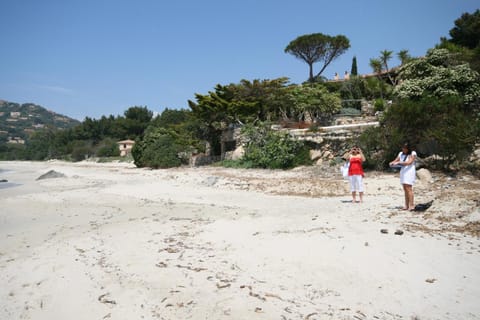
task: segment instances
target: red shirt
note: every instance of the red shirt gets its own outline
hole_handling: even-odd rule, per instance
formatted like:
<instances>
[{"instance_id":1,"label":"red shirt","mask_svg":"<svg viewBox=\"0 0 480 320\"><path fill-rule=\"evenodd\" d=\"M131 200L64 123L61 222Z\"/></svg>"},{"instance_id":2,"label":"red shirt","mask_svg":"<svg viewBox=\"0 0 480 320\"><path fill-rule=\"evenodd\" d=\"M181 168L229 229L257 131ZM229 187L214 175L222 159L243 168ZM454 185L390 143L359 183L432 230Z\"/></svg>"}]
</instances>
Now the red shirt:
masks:
<instances>
[{"instance_id":1,"label":"red shirt","mask_svg":"<svg viewBox=\"0 0 480 320\"><path fill-rule=\"evenodd\" d=\"M362 159L359 157L351 157L349 161L350 163L348 174L350 176L355 175L359 175L364 176L364 173L362 165Z\"/></svg>"}]
</instances>

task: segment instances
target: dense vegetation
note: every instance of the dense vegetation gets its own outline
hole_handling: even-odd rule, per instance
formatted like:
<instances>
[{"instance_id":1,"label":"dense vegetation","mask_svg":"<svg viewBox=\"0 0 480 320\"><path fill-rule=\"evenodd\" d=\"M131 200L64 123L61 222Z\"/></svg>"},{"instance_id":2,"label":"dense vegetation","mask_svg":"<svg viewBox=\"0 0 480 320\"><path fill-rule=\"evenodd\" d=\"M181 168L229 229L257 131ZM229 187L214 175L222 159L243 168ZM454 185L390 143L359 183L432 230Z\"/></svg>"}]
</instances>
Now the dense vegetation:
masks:
<instances>
[{"instance_id":1,"label":"dense vegetation","mask_svg":"<svg viewBox=\"0 0 480 320\"><path fill-rule=\"evenodd\" d=\"M22 143L29 140L32 136L40 132L54 128L57 130L63 130L71 128L79 124L79 121L67 117L48 110L38 105L30 103L21 104L10 102L0 100L0 159L24 159L26 156L25 147Z\"/></svg>"},{"instance_id":2,"label":"dense vegetation","mask_svg":"<svg viewBox=\"0 0 480 320\"><path fill-rule=\"evenodd\" d=\"M439 166L445 169L450 168L451 164L455 163L459 164L469 156L479 139L480 133L480 78L479 73L473 70L455 54L445 49L431 49L425 57L412 60L399 68L398 74L401 83L394 88L395 103L384 113L380 128L372 128L363 136L363 140L377 164L384 165L398 151L398 147L403 141L407 141L416 146L420 155L436 155L441 156ZM376 151L376 157L372 155Z\"/></svg>"},{"instance_id":3,"label":"dense vegetation","mask_svg":"<svg viewBox=\"0 0 480 320\"><path fill-rule=\"evenodd\" d=\"M382 168L393 158L402 142L407 141L417 146L417 152L423 157L434 155L441 160L435 164L442 168L452 168L452 164L460 166L480 141L480 77L478 72L480 64L480 10L470 14L465 14L455 21L455 26L450 32L451 39L441 38L439 44L420 58L411 57L406 49L396 53L402 65L392 68L389 64L394 52L387 50L380 51L380 55L368 61L375 76L365 78L357 75L357 59L352 59L351 79L343 81L325 81L321 74L327 65L351 46L347 37L316 34L301 36L290 42L285 51L309 64L309 77L304 84L290 84L288 78L256 80L242 80L238 83L219 84L206 94L195 94L195 101L188 101L189 110L166 109L156 117L145 107L134 106L125 111L123 116L105 116L97 120L88 118L74 127L47 126L26 136L27 143L0 150L0 159L28 159L39 160L57 158L78 161L90 156L109 157L118 155L117 141L127 139L136 140L132 153L135 164L140 167L165 168L187 164L192 154L220 155L220 142L223 131L232 126L242 126L244 157L233 164L245 167L287 168L310 163L307 145L277 131L270 130L272 124L287 126L292 123L312 123L317 126L330 124L333 116L340 113L353 115L360 114L360 100L372 101L376 111L381 112L379 127L371 128L357 140L366 152L369 165ZM318 74L313 74L313 63L324 62Z\"/></svg>"},{"instance_id":4,"label":"dense vegetation","mask_svg":"<svg viewBox=\"0 0 480 320\"><path fill-rule=\"evenodd\" d=\"M5 149L0 152L1 159L8 160L18 159L37 160L53 159L53 158L79 161L91 156L105 157L108 156L116 156L120 153L116 142L121 139L135 139L141 136L152 119L153 113L145 107L132 107L125 111L125 116L109 117L104 116L98 120L86 117L82 123L76 122L75 126L68 128L59 128L55 126L45 126L43 129L34 131L27 137L24 145L18 144L11 144L5 145Z\"/></svg>"}]
</instances>

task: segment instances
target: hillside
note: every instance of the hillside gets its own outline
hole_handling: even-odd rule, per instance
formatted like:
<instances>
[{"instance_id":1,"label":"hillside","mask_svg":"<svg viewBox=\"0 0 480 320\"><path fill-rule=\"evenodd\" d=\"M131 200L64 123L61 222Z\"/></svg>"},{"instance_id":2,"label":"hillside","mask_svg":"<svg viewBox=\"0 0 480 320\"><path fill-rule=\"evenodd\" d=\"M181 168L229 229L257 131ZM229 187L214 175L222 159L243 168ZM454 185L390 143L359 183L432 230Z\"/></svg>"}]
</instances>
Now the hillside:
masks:
<instances>
[{"instance_id":1,"label":"hillside","mask_svg":"<svg viewBox=\"0 0 480 320\"><path fill-rule=\"evenodd\" d=\"M0 143L12 143L23 144L26 139L34 132L42 129L46 127L51 127L61 129L70 128L80 123L79 121L56 113L41 106L30 103L21 104L0 100Z\"/></svg>"}]
</instances>

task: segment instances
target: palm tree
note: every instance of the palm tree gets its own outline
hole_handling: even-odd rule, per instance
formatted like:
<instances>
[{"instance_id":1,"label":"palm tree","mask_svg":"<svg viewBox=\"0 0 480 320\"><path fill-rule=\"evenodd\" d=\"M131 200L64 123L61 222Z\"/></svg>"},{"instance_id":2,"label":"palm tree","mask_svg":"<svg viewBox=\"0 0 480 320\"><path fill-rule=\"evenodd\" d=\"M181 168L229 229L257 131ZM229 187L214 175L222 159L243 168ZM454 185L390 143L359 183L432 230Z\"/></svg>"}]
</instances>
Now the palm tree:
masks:
<instances>
[{"instance_id":1,"label":"palm tree","mask_svg":"<svg viewBox=\"0 0 480 320\"><path fill-rule=\"evenodd\" d=\"M388 62L392 57L393 52L394 51L384 50L379 53L381 53L380 60L382 65L385 69L385 71L389 79L391 84L396 85L396 83L395 79L391 76L390 71L388 66Z\"/></svg>"},{"instance_id":2,"label":"palm tree","mask_svg":"<svg viewBox=\"0 0 480 320\"><path fill-rule=\"evenodd\" d=\"M381 54L380 58L382 65L385 69L385 71L389 71L388 65L388 61L392 58L393 51L384 50L379 53Z\"/></svg>"},{"instance_id":3,"label":"palm tree","mask_svg":"<svg viewBox=\"0 0 480 320\"><path fill-rule=\"evenodd\" d=\"M371 58L369 64L373 71L377 76L379 82L381 98L383 99L383 80L381 79L382 67L382 61L379 59Z\"/></svg>"},{"instance_id":4,"label":"palm tree","mask_svg":"<svg viewBox=\"0 0 480 320\"><path fill-rule=\"evenodd\" d=\"M408 50L402 50L398 52L397 56L399 59L401 63L401 65L403 65L410 61L412 58L409 53Z\"/></svg>"},{"instance_id":5,"label":"palm tree","mask_svg":"<svg viewBox=\"0 0 480 320\"><path fill-rule=\"evenodd\" d=\"M381 74L382 70L382 63L379 59L371 58L369 64L373 71L375 73L379 76Z\"/></svg>"}]
</instances>

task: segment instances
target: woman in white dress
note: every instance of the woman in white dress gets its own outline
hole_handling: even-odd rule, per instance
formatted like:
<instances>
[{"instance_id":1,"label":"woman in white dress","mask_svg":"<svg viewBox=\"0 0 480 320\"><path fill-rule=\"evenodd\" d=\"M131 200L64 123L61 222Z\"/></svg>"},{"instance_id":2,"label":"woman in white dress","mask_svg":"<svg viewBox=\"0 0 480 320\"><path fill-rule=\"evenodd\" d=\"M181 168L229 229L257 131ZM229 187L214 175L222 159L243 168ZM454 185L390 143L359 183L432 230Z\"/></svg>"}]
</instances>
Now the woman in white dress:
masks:
<instances>
[{"instance_id":1,"label":"woman in white dress","mask_svg":"<svg viewBox=\"0 0 480 320\"><path fill-rule=\"evenodd\" d=\"M390 166L401 166L400 175L400 182L403 186L405 197L405 205L402 210L408 210L413 211L415 207L414 203L414 199L413 186L415 182L416 176L416 172L415 163L417 155L415 151L414 152L407 142L402 146L402 150L394 160L390 162Z\"/></svg>"}]
</instances>

